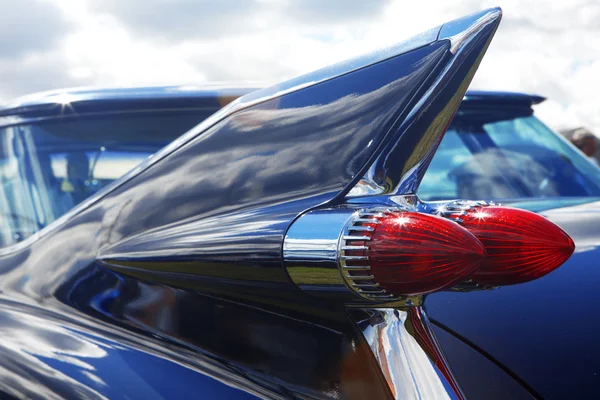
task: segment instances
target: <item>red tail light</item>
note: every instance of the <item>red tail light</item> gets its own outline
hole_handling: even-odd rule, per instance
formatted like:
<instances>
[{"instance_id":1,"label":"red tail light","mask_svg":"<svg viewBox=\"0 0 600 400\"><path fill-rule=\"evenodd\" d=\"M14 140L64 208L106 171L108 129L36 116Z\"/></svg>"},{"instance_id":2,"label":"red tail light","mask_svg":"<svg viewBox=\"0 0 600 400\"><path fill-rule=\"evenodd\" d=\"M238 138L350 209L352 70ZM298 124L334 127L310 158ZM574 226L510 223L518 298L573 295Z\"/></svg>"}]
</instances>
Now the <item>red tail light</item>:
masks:
<instances>
[{"instance_id":1,"label":"red tail light","mask_svg":"<svg viewBox=\"0 0 600 400\"><path fill-rule=\"evenodd\" d=\"M451 216L451 218L460 218L462 225L477 237L484 246L487 252L486 259L479 269L474 272L470 279L476 283L488 285L505 285L525 282L539 278L554 270L564 263L573 253L575 246L573 240L558 226L540 215L528 211L504 207L490 206L472 208L462 215Z\"/></svg>"},{"instance_id":2,"label":"red tail light","mask_svg":"<svg viewBox=\"0 0 600 400\"><path fill-rule=\"evenodd\" d=\"M343 244L342 267L345 280L366 297L376 297L382 293L395 296L424 294L443 289L468 278L481 264L485 256L485 251L481 243L467 230L452 222L439 217L413 212L394 211L390 212L365 213L348 228L348 233Z\"/></svg>"}]
</instances>

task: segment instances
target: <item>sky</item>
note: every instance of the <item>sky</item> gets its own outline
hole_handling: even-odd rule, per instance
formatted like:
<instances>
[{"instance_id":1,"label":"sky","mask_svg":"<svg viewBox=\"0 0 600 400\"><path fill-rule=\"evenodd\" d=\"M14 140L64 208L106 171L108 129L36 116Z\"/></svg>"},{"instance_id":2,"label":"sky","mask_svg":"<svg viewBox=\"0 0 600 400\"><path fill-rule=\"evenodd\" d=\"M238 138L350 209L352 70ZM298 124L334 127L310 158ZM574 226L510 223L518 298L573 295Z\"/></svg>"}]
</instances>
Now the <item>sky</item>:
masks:
<instances>
[{"instance_id":1,"label":"sky","mask_svg":"<svg viewBox=\"0 0 600 400\"><path fill-rule=\"evenodd\" d=\"M583 126L600 135L600 1L596 0L496 0L439 0L159 0L0 0L0 101L8 101L15 97L45 90L79 86L121 86L171 84L195 84L244 81L264 85L281 81L351 57L370 52L452 19L493 6L502 6L504 14L503 20L471 86L476 89L520 91L543 95L549 99L535 108L537 115L555 130Z\"/></svg>"}]
</instances>

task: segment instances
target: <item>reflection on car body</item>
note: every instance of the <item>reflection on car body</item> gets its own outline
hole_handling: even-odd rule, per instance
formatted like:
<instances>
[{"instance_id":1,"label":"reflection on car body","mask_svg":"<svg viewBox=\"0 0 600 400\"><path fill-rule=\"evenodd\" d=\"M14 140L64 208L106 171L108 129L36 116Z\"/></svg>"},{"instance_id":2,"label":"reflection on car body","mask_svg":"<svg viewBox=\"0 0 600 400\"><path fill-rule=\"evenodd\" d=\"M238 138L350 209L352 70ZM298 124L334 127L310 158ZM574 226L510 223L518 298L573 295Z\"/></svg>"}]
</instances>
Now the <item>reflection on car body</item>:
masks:
<instances>
[{"instance_id":1,"label":"reflection on car body","mask_svg":"<svg viewBox=\"0 0 600 400\"><path fill-rule=\"evenodd\" d=\"M517 93L469 92L445 136L419 188L419 196L425 200L435 200L461 198L492 199L497 200L505 199L557 197L600 196L600 171L592 165L565 140L550 130L532 114L531 105L541 102L543 98Z\"/></svg>"},{"instance_id":2,"label":"reflection on car body","mask_svg":"<svg viewBox=\"0 0 600 400\"><path fill-rule=\"evenodd\" d=\"M184 87L60 91L26 99L0 111L0 171L3 181L0 191L0 309L5 311L0 327L7 332L0 344L0 394L13 397L182 398L193 396L233 398L392 398L430 395L442 398L486 397L517 398L552 394L558 382L540 383L540 377L560 363L516 363L520 352L541 356L558 341L548 332L550 347L513 327L516 322L499 312L512 298L494 304L495 293L517 293L523 313L540 308L557 286L544 286L558 274L568 278L574 261L589 261L594 241L558 268L574 251L568 233L539 215L529 212L527 230L513 223L531 255L532 227L541 221L553 231L550 244L538 252L551 261L536 279L497 290L468 281L494 256L465 221L467 215L489 227L490 203L475 201L425 203L414 194L423 179L419 194L427 200L484 194L474 182L486 181L485 198L511 196L539 201L540 196L589 204L598 189L598 173L530 116L533 96L468 93L447 136L441 140L499 23L501 10L491 9L439 26L396 46L262 90L224 89L191 90ZM593 391L592 363L572 364L582 387ZM471 320L481 299L498 312ZM514 258L519 271L537 269L538 253L527 262ZM500 117L474 110L491 104L497 110L511 111ZM498 209L513 220L526 214L524 210ZM541 311L529 318L547 324L550 315ZM488 232L494 237L509 224L498 224ZM495 163L505 163L503 176L492 169ZM535 203L546 212L558 203ZM522 346L506 344L521 333ZM526 142L536 148L526 153L518 147ZM533 298L519 288L532 288L539 296ZM523 255L517 245L510 254ZM580 187L564 184L572 178ZM566 222L570 235L580 238Z\"/></svg>"}]
</instances>

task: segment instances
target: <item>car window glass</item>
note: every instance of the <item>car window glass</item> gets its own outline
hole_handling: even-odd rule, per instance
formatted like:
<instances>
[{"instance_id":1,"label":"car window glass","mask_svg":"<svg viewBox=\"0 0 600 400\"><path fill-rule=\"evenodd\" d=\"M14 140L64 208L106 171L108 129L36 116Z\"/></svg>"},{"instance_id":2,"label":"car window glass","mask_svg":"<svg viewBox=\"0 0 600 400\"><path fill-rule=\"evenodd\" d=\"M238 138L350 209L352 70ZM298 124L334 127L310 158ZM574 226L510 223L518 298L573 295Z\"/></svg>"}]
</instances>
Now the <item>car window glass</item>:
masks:
<instances>
[{"instance_id":1,"label":"car window glass","mask_svg":"<svg viewBox=\"0 0 600 400\"><path fill-rule=\"evenodd\" d=\"M560 142L554 135L549 135L540 130L535 121L534 117L520 118L496 122L483 125L483 128L498 146L503 147L514 145L519 145L528 144L543 147L558 152L563 151L563 147Z\"/></svg>"},{"instance_id":2,"label":"car window glass","mask_svg":"<svg viewBox=\"0 0 600 400\"><path fill-rule=\"evenodd\" d=\"M450 177L450 173L457 167L467 162L473 158L473 155L461 140L458 135L457 131L453 129L449 129L444 136L443 143L437 151L423 180L420 186L420 193L425 193L429 195L428 199L431 200L453 198L457 198L457 185L455 180Z\"/></svg>"},{"instance_id":3,"label":"car window glass","mask_svg":"<svg viewBox=\"0 0 600 400\"><path fill-rule=\"evenodd\" d=\"M210 114L194 112L170 112L166 112L110 115L52 121L35 124L26 124L0 128L0 247L11 245L29 237L66 213L75 206L123 175L173 140L200 122Z\"/></svg>"},{"instance_id":4,"label":"car window glass","mask_svg":"<svg viewBox=\"0 0 600 400\"><path fill-rule=\"evenodd\" d=\"M139 152L130 151L112 150L102 146L95 151L90 151L84 152L87 159L87 163L88 175L84 178L83 183L91 191L96 191L106 186L114 180L120 177L148 158L153 153L146 151L137 151ZM66 181L70 180L67 174L67 164L70 153L49 154L53 175L57 178Z\"/></svg>"},{"instance_id":5,"label":"car window glass","mask_svg":"<svg viewBox=\"0 0 600 400\"><path fill-rule=\"evenodd\" d=\"M477 118L464 116L455 120L440 145L422 181L418 193L423 200L436 200L460 198L475 199L506 199L540 197L600 196L600 170L571 145L549 129L533 116L512 118L497 120L483 116Z\"/></svg>"}]
</instances>

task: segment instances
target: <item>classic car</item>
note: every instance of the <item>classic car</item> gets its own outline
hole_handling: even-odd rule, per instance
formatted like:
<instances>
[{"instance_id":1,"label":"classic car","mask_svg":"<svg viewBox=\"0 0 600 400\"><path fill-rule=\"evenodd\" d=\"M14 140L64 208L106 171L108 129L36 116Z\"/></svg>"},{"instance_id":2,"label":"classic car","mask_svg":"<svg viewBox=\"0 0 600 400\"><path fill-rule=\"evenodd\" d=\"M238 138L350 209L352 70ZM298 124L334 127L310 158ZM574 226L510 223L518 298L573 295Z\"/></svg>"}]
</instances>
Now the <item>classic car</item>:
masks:
<instances>
[{"instance_id":1,"label":"classic car","mask_svg":"<svg viewBox=\"0 0 600 400\"><path fill-rule=\"evenodd\" d=\"M500 21L500 9L491 9L436 27L398 45L261 90L177 87L61 90L19 99L0 110L0 352L0 394L5 398L536 398L594 397L600 392L598 330L593 316L600 299L594 263L600 194L600 170L533 116L532 108L542 97L511 93L465 92Z\"/></svg>"}]
</instances>

